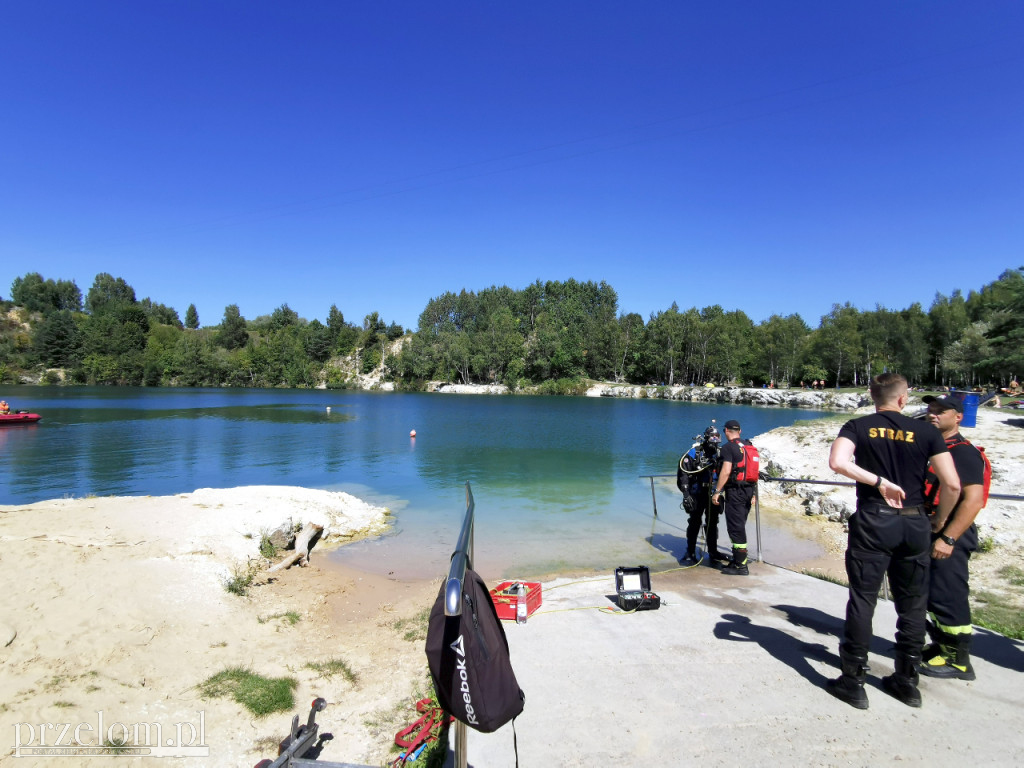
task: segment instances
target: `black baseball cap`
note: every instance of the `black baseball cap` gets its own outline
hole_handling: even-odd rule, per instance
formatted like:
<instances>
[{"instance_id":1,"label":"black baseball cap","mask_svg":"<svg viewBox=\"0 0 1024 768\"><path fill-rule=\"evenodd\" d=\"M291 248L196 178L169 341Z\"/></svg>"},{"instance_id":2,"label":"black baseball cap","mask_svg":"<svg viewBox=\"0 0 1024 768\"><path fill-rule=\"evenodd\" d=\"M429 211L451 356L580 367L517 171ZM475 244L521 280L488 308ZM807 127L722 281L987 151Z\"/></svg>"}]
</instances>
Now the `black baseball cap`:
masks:
<instances>
[{"instance_id":1,"label":"black baseball cap","mask_svg":"<svg viewBox=\"0 0 1024 768\"><path fill-rule=\"evenodd\" d=\"M952 393L942 396L926 396L921 399L924 403L929 404L933 402L938 403L946 409L952 409L962 414L963 412L963 400L962 396L956 393Z\"/></svg>"},{"instance_id":2,"label":"black baseball cap","mask_svg":"<svg viewBox=\"0 0 1024 768\"><path fill-rule=\"evenodd\" d=\"M739 422L735 420L728 420L724 425L724 429L731 430L740 430L741 428Z\"/></svg>"}]
</instances>

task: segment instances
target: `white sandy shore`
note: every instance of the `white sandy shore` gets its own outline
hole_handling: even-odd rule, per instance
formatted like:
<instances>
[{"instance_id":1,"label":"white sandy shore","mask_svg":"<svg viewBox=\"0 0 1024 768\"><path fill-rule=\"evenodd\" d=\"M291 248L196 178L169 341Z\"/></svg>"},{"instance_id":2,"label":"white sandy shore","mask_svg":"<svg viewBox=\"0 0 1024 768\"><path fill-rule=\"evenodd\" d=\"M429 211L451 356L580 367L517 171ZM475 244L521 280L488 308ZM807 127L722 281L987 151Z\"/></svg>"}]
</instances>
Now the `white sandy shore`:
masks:
<instances>
[{"instance_id":1,"label":"white sandy shore","mask_svg":"<svg viewBox=\"0 0 1024 768\"><path fill-rule=\"evenodd\" d=\"M16 723L92 723L102 710L105 723L195 723L203 711L210 758L161 764L252 765L261 757L276 756L276 742L285 736L292 713L282 713L257 721L230 699L203 700L194 686L223 669L241 664L270 677L290 676L298 680L295 711L303 711L314 696L324 696L331 705L318 719L335 738L324 751L325 757L377 764L384 759L390 739L406 718L400 706L413 700L415 683L425 683L421 641L404 640L394 621L420 612L436 593L437 585L399 582L324 566L323 543L313 550L311 566L262 577L246 598L228 594L222 582L236 564L257 556L261 530L308 521L325 525L327 542L375 534L385 529L389 512L342 493L278 487L207 489L171 497L129 497L56 500L24 506L0 506L0 560L6 584L0 599L0 642L12 641L0 650L0 730L9 735L0 764L12 759L7 753ZM355 685L338 676L323 679L305 664L342 658L359 677ZM297 624L271 617L290 611L301 616ZM116 758L118 766L143 759Z\"/></svg>"}]
</instances>

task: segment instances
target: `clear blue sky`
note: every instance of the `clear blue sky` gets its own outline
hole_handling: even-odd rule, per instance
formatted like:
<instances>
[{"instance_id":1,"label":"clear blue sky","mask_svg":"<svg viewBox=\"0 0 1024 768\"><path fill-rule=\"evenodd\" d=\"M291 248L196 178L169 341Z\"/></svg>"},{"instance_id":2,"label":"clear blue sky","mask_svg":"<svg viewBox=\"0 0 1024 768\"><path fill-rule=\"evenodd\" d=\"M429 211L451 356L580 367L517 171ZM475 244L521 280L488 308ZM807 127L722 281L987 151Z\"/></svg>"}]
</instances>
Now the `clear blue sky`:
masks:
<instances>
[{"instance_id":1,"label":"clear blue sky","mask_svg":"<svg viewBox=\"0 0 1024 768\"><path fill-rule=\"evenodd\" d=\"M286 303L304 318L324 320L332 302L357 324L369 311L413 328L427 300L444 292L556 279L605 280L618 291L620 311L641 313L717 303L746 311L756 323L775 313L798 312L814 326L837 300L865 308L930 304L936 292L977 289L1024 261L1024 2L685 2L393 1L41 0L5 3L0 18L0 295L8 297L11 280L32 270L54 279L74 279L85 294L99 271L122 277L143 296L184 311L195 302L202 324L218 324L228 303L250 320Z\"/></svg>"}]
</instances>

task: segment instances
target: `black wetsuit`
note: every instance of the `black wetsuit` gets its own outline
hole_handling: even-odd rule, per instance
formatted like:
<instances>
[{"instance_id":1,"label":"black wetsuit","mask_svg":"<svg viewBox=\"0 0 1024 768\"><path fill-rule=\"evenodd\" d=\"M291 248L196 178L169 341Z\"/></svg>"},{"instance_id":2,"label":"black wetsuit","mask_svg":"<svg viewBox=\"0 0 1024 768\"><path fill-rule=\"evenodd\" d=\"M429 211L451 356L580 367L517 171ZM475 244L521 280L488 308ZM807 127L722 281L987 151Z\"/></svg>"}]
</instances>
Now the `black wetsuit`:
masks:
<instances>
[{"instance_id":1,"label":"black wetsuit","mask_svg":"<svg viewBox=\"0 0 1024 768\"><path fill-rule=\"evenodd\" d=\"M839 435L854 442L856 465L901 487L906 494L902 509L889 507L877 487L857 482L857 512L850 518L846 566L850 585L842 651L866 658L872 636L872 618L884 575L888 573L897 614L896 652L909 656L919 655L924 641L928 578L931 545L930 524L924 509L924 483L930 457L947 451L941 432L933 425L887 410L849 421L841 429Z\"/></svg>"},{"instance_id":2,"label":"black wetsuit","mask_svg":"<svg viewBox=\"0 0 1024 768\"><path fill-rule=\"evenodd\" d=\"M686 557L695 557L697 539L703 518L706 525L706 548L712 559L720 556L718 552L718 525L721 508L711 503L711 495L717 475L716 460L717 450L702 445L692 447L680 460L680 468L677 474L677 484L685 496L691 496L686 533L687 545Z\"/></svg>"}]
</instances>

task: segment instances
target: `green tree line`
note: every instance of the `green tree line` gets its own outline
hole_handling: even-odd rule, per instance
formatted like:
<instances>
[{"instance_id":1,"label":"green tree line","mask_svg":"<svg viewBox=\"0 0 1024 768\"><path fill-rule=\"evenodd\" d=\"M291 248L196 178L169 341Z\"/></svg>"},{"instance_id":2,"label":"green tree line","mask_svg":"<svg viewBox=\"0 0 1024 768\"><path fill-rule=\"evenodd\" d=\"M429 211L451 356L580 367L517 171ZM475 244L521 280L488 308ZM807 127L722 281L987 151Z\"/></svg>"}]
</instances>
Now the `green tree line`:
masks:
<instances>
[{"instance_id":1,"label":"green tree line","mask_svg":"<svg viewBox=\"0 0 1024 768\"><path fill-rule=\"evenodd\" d=\"M326 324L302 319L285 302L269 315L246 320L235 303L227 306L219 324L202 327L194 303L187 308L183 324L176 310L147 298L137 300L134 289L123 279L100 273L84 298L74 281L45 279L35 272L13 280L9 301L1 302L4 312L0 325L0 380L20 380L22 373L43 370L42 381L51 382L62 380L85 384L176 386L312 387L323 383L338 387L351 386L355 372L373 370L382 359L386 343L405 334L400 325L384 323L375 312L367 317L361 327L348 322L336 306L330 307ZM356 354L357 367L328 366L328 361Z\"/></svg>"},{"instance_id":2,"label":"green tree line","mask_svg":"<svg viewBox=\"0 0 1024 768\"><path fill-rule=\"evenodd\" d=\"M479 291L447 292L428 301L413 333L372 313L355 326L332 304L325 321L301 319L285 302L269 315L246 320L236 304L227 305L218 324L201 326L195 305L188 306L183 324L176 310L147 298L138 301L130 284L105 273L97 275L85 298L73 281L46 279L36 272L15 279L0 324L0 381L45 370L44 380L66 379L78 383L164 386L341 387L353 385L355 375L383 368L386 378L413 389L429 381L506 384L512 387L598 380L642 384L791 384L823 379L833 386L861 386L881 370L899 371L915 384L970 386L1006 383L1024 367L1024 271L1015 268L977 291L937 294L927 310L918 302L902 309L862 309L838 302L813 328L799 314L774 315L756 324L741 310L726 311L719 305L681 309L676 303L647 317L619 311L617 293L607 282L537 281L523 289L493 286ZM392 342L405 337L396 354Z\"/></svg>"}]
</instances>

